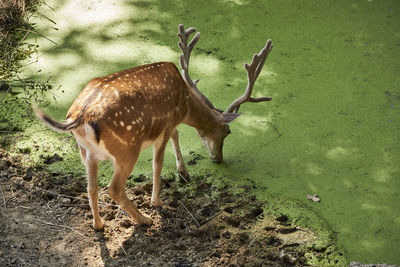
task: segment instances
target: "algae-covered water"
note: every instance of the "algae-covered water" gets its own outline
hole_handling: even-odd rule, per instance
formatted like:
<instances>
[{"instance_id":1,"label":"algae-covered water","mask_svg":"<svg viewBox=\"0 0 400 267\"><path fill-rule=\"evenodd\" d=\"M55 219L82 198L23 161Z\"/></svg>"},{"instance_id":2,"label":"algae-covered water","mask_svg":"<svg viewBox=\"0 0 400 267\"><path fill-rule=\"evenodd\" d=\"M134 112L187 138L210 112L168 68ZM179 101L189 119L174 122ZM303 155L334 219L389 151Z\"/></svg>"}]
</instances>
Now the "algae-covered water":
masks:
<instances>
[{"instance_id":1,"label":"algae-covered water","mask_svg":"<svg viewBox=\"0 0 400 267\"><path fill-rule=\"evenodd\" d=\"M252 55L260 50L268 39L272 39L274 47L254 89L255 96L273 96L272 102L242 105L242 115L231 125L232 135L225 141L224 152L225 162L218 166L205 158L198 160L196 165L189 166L189 173L213 173L238 185L247 178L257 182L263 190L257 190L258 195L272 203L271 196L294 203L302 209L287 208L289 212L305 211L304 217L314 216L319 219L336 234L348 260L369 263L385 262L391 264L400 264L400 152L400 4L396 1L359 0L355 1L247 1L243 0L209 1L106 1L50 0L40 8L40 13L55 21L56 25L43 17L36 19L41 33L55 43L39 37L40 50L44 53L36 63L28 66L26 73L38 79L47 80L51 75L57 102L46 109L60 120L77 94L90 79L135 66L157 61L172 61L178 64L177 25L194 26L201 32L201 38L191 58L191 77L200 79L198 86L219 108L226 108L234 98L242 94L247 82L243 63L251 60ZM83 169L73 145L66 145L65 137L47 132L35 132L34 140L51 140L51 147L63 152L64 161L54 164L55 168L75 168L82 173ZM180 125L181 145L185 159L192 159L191 151L206 157L206 153L196 135L195 129ZM151 149L142 153L134 173L151 173ZM168 146L163 172L172 172L175 167L172 149ZM109 180L109 165L104 165L100 182L105 185ZM314 203L306 199L306 194L319 194L321 203ZM27 145L30 140L21 140L19 146ZM298 212L297 219L301 222L303 214Z\"/></svg>"}]
</instances>

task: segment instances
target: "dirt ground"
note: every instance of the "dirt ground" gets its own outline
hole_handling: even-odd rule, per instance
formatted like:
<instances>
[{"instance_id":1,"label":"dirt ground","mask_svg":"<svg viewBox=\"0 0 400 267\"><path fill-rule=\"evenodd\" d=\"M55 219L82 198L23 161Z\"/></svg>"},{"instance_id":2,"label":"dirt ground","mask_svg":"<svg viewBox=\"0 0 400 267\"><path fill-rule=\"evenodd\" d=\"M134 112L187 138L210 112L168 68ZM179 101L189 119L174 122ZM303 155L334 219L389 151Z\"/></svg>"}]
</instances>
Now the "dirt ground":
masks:
<instances>
[{"instance_id":1,"label":"dirt ground","mask_svg":"<svg viewBox=\"0 0 400 267\"><path fill-rule=\"evenodd\" d=\"M110 200L104 188L100 191L100 203L101 215L105 222L105 232L95 232L92 227L92 218L88 203L85 182L69 175L51 174L37 168L20 166L18 158L12 158L4 151L0 151L0 266L217 266L302 266L306 264L306 257L311 253L318 258L319 252L313 250L310 246L317 236L310 231L292 226L285 215L275 218L267 217L263 211L263 205L252 196L247 194L234 194L227 188L216 188L203 177L193 177L189 183L183 183L172 177L163 179L162 199L164 203L163 208L154 208L150 205L151 185L142 175L133 179L140 185L126 188L128 196L145 213L153 217L154 223L151 227L138 226L132 223L127 214Z\"/></svg>"}]
</instances>

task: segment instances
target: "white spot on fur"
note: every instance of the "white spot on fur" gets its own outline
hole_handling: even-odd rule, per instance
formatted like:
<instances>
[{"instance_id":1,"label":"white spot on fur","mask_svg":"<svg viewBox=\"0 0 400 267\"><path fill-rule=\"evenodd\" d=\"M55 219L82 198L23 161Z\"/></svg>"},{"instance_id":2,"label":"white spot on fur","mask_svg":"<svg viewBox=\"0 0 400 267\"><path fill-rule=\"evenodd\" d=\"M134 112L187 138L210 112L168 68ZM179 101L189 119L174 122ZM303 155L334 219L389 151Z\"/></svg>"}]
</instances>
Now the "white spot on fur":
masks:
<instances>
[{"instance_id":1,"label":"white spot on fur","mask_svg":"<svg viewBox=\"0 0 400 267\"><path fill-rule=\"evenodd\" d=\"M123 126L124 126L124 122L122 121L120 121L120 125Z\"/></svg>"},{"instance_id":2,"label":"white spot on fur","mask_svg":"<svg viewBox=\"0 0 400 267\"><path fill-rule=\"evenodd\" d=\"M132 125L129 125L125 128L129 131L132 129Z\"/></svg>"},{"instance_id":3,"label":"white spot on fur","mask_svg":"<svg viewBox=\"0 0 400 267\"><path fill-rule=\"evenodd\" d=\"M114 90L114 92L117 98L118 96L119 98L119 94L117 90Z\"/></svg>"},{"instance_id":4,"label":"white spot on fur","mask_svg":"<svg viewBox=\"0 0 400 267\"><path fill-rule=\"evenodd\" d=\"M100 101L100 100L102 96L102 92L100 92L98 96L97 96L95 101Z\"/></svg>"}]
</instances>

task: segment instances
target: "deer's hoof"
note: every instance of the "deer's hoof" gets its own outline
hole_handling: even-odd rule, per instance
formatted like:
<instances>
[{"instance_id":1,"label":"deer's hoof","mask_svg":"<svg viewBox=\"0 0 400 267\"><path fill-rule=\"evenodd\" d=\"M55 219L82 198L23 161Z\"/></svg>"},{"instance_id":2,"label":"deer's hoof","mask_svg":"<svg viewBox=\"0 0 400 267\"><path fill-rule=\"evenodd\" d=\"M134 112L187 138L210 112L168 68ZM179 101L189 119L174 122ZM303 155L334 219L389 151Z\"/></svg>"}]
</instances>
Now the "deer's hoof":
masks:
<instances>
[{"instance_id":1,"label":"deer's hoof","mask_svg":"<svg viewBox=\"0 0 400 267\"><path fill-rule=\"evenodd\" d=\"M143 215L142 215L139 221L139 224L144 225L150 225L154 222L153 221L150 217Z\"/></svg>"},{"instance_id":2,"label":"deer's hoof","mask_svg":"<svg viewBox=\"0 0 400 267\"><path fill-rule=\"evenodd\" d=\"M93 222L93 227L95 231L104 231L104 224L101 220L98 222Z\"/></svg>"},{"instance_id":3,"label":"deer's hoof","mask_svg":"<svg viewBox=\"0 0 400 267\"><path fill-rule=\"evenodd\" d=\"M152 197L151 202L152 206L157 207L161 207L163 204L160 198L156 199L153 199Z\"/></svg>"}]
</instances>

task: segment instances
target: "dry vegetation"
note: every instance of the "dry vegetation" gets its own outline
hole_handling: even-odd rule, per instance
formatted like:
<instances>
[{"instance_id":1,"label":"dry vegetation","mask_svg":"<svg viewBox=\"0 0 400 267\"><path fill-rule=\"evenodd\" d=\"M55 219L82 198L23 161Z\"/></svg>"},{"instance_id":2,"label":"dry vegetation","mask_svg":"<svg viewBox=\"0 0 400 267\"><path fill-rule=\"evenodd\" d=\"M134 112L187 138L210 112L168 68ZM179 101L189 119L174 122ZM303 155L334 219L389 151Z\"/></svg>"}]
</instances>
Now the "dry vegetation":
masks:
<instances>
[{"instance_id":1,"label":"dry vegetation","mask_svg":"<svg viewBox=\"0 0 400 267\"><path fill-rule=\"evenodd\" d=\"M26 100L33 99L38 100L39 93L51 89L51 86L46 82L33 81L20 77L19 74L23 65L22 62L32 57L37 51L38 45L26 41L29 34L36 34L40 36L34 29L34 25L30 23L30 19L37 12L34 12L41 1L37 0L2 0L0 3L0 91L4 92L0 95L0 103L9 92L13 95L17 95L23 92L25 93L22 98Z\"/></svg>"}]
</instances>

